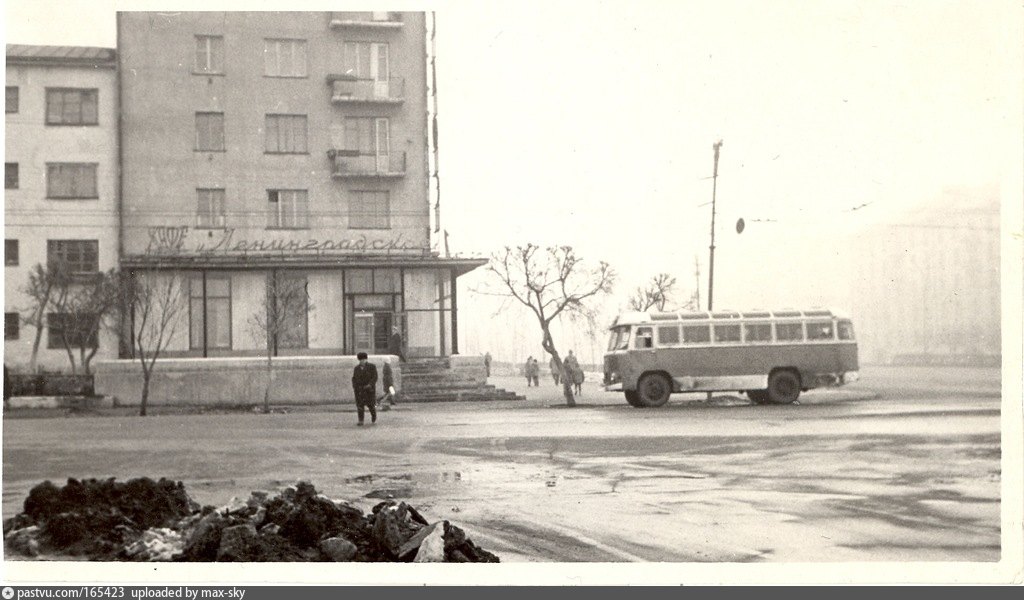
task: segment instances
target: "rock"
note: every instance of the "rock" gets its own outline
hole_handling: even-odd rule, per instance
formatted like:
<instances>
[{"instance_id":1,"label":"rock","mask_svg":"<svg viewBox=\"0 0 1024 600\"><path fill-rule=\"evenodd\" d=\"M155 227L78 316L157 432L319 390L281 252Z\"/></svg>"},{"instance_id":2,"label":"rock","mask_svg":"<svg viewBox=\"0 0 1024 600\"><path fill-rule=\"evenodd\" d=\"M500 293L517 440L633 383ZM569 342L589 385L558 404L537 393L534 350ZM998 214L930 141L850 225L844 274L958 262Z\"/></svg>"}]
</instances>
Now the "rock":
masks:
<instances>
[{"instance_id":1,"label":"rock","mask_svg":"<svg viewBox=\"0 0 1024 600\"><path fill-rule=\"evenodd\" d=\"M338 536L325 539L320 542L320 548L324 555L334 562L345 562L349 561L355 556L358 551L357 546L343 537Z\"/></svg>"},{"instance_id":2,"label":"rock","mask_svg":"<svg viewBox=\"0 0 1024 600\"><path fill-rule=\"evenodd\" d=\"M181 533L168 528L147 529L138 541L126 547L124 555L131 560L148 561L169 561L183 550L185 541Z\"/></svg>"},{"instance_id":3,"label":"rock","mask_svg":"<svg viewBox=\"0 0 1024 600\"><path fill-rule=\"evenodd\" d=\"M266 516L267 512L266 508L260 505L256 510L256 511L249 519L253 526L258 527L262 524Z\"/></svg>"},{"instance_id":4,"label":"rock","mask_svg":"<svg viewBox=\"0 0 1024 600\"><path fill-rule=\"evenodd\" d=\"M30 557L36 557L39 553L40 547L39 538L41 534L41 529L37 526L33 525L28 527L12 530L5 536L4 541L5 550L9 553Z\"/></svg>"},{"instance_id":5,"label":"rock","mask_svg":"<svg viewBox=\"0 0 1024 600\"><path fill-rule=\"evenodd\" d=\"M271 523L262 527L259 531L261 535L278 535L280 531L281 527L275 523Z\"/></svg>"},{"instance_id":6,"label":"rock","mask_svg":"<svg viewBox=\"0 0 1024 600\"><path fill-rule=\"evenodd\" d=\"M221 514L226 515L243 513L247 513L250 507L247 502L236 496L231 499L228 504L219 508L218 510Z\"/></svg>"},{"instance_id":7,"label":"rock","mask_svg":"<svg viewBox=\"0 0 1024 600\"><path fill-rule=\"evenodd\" d=\"M444 528L435 526L428 528L424 528L424 530L430 529L430 533L424 537L421 544L420 544L413 562L422 563L445 562L445 555Z\"/></svg>"},{"instance_id":8,"label":"rock","mask_svg":"<svg viewBox=\"0 0 1024 600\"><path fill-rule=\"evenodd\" d=\"M385 509L379 511L374 520L372 533L375 541L393 557L397 557L404 540L401 535L397 520L392 510Z\"/></svg>"},{"instance_id":9,"label":"rock","mask_svg":"<svg viewBox=\"0 0 1024 600\"><path fill-rule=\"evenodd\" d=\"M254 526L250 523L228 527L222 530L220 545L216 554L216 560L226 562L243 562L252 560L258 545L258 535Z\"/></svg>"},{"instance_id":10,"label":"rock","mask_svg":"<svg viewBox=\"0 0 1024 600\"><path fill-rule=\"evenodd\" d=\"M215 511L202 518L196 525L185 546L183 556L186 560L209 561L215 560L221 543L222 530L228 525L228 519Z\"/></svg>"},{"instance_id":11,"label":"rock","mask_svg":"<svg viewBox=\"0 0 1024 600\"><path fill-rule=\"evenodd\" d=\"M421 545L426 537L436 530L441 531L443 541L443 533L444 529L441 521L422 528L401 546L397 554L398 558L403 559L417 550Z\"/></svg>"},{"instance_id":12,"label":"rock","mask_svg":"<svg viewBox=\"0 0 1024 600\"><path fill-rule=\"evenodd\" d=\"M257 508L262 507L267 503L268 493L265 491L257 491L255 490L251 492L250 498L247 500L247 504L252 508Z\"/></svg>"}]
</instances>

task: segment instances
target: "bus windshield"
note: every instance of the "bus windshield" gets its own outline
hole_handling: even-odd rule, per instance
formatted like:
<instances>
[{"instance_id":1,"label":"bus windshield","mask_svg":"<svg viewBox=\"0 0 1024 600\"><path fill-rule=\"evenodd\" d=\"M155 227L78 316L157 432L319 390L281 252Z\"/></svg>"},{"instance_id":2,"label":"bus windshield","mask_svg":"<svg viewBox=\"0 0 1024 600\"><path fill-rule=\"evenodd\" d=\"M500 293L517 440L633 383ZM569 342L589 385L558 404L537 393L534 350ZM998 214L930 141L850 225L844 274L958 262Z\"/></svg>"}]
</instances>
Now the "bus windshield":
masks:
<instances>
[{"instance_id":1,"label":"bus windshield","mask_svg":"<svg viewBox=\"0 0 1024 600\"><path fill-rule=\"evenodd\" d=\"M626 326L612 328L609 342L608 351L623 350L628 349L630 337L630 329L628 326Z\"/></svg>"}]
</instances>

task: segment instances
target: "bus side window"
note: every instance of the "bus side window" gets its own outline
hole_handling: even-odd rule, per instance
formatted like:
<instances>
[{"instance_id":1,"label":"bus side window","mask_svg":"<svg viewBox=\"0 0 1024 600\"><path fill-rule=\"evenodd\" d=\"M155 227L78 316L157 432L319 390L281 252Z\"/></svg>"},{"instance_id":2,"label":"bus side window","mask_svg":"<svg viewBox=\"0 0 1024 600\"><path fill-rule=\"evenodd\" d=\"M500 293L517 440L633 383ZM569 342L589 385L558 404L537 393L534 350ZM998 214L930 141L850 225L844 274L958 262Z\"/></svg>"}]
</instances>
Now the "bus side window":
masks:
<instances>
[{"instance_id":1,"label":"bus side window","mask_svg":"<svg viewBox=\"0 0 1024 600\"><path fill-rule=\"evenodd\" d=\"M653 330L649 327L639 327L636 331L636 348L640 349L653 348Z\"/></svg>"},{"instance_id":2,"label":"bus side window","mask_svg":"<svg viewBox=\"0 0 1024 600\"><path fill-rule=\"evenodd\" d=\"M832 325L831 321L809 321L807 324L807 339L811 341L830 340L834 339Z\"/></svg>"},{"instance_id":3,"label":"bus side window","mask_svg":"<svg viewBox=\"0 0 1024 600\"><path fill-rule=\"evenodd\" d=\"M679 344L680 340L679 330L678 326L661 326L657 328L658 336L658 345L674 345Z\"/></svg>"},{"instance_id":4,"label":"bus side window","mask_svg":"<svg viewBox=\"0 0 1024 600\"><path fill-rule=\"evenodd\" d=\"M803 327L801 323L776 323L776 337L777 341L803 341Z\"/></svg>"},{"instance_id":5,"label":"bus side window","mask_svg":"<svg viewBox=\"0 0 1024 600\"><path fill-rule=\"evenodd\" d=\"M710 329L708 325L693 325L691 326L683 326L683 341L688 344L695 343L708 343L710 340Z\"/></svg>"}]
</instances>

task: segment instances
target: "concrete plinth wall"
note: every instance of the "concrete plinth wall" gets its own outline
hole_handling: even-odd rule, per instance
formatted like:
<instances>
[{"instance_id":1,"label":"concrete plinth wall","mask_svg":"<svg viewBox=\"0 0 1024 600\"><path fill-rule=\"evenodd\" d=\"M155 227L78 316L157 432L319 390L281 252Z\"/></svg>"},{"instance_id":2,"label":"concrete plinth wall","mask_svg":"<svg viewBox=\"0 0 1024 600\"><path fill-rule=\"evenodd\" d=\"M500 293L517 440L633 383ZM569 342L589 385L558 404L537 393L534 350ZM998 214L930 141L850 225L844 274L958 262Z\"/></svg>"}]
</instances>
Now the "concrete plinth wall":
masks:
<instances>
[{"instance_id":1,"label":"concrete plinth wall","mask_svg":"<svg viewBox=\"0 0 1024 600\"><path fill-rule=\"evenodd\" d=\"M151 378L148 405L254 405L262 403L267 382L266 357L233 357L229 358L174 358L158 360ZM317 357L274 357L274 379L271 403L279 405L346 403L355 402L351 382L353 369L358 362L353 356L321 356ZM111 398L119 405L140 405L143 377L138 360L108 360L95 364L95 394ZM368 361L376 365L378 373L377 395L382 395L383 363L391 364L396 390L401 391L401 374L398 358L390 355L371 355Z\"/></svg>"},{"instance_id":2,"label":"concrete plinth wall","mask_svg":"<svg viewBox=\"0 0 1024 600\"><path fill-rule=\"evenodd\" d=\"M475 355L453 355L449 357L449 362L451 370L462 377L471 378L480 385L486 384L487 378L486 367L483 356Z\"/></svg>"}]
</instances>

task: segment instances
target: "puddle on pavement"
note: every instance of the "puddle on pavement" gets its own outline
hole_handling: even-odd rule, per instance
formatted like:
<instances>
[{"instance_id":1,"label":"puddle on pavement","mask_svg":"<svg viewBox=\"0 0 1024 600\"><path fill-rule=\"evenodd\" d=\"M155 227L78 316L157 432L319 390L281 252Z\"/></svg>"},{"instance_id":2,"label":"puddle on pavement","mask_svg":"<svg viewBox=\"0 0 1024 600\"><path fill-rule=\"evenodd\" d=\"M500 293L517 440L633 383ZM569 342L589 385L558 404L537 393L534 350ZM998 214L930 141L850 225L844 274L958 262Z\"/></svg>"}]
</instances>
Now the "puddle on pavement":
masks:
<instances>
[{"instance_id":1,"label":"puddle on pavement","mask_svg":"<svg viewBox=\"0 0 1024 600\"><path fill-rule=\"evenodd\" d=\"M382 487L376 487L367 493L363 497L378 499L398 499L412 497L417 487L428 487L439 484L451 484L460 482L464 479L461 471L443 471L441 472L433 472L393 474L366 474L344 479L345 484L361 484ZM387 485L398 483L402 485Z\"/></svg>"}]
</instances>

